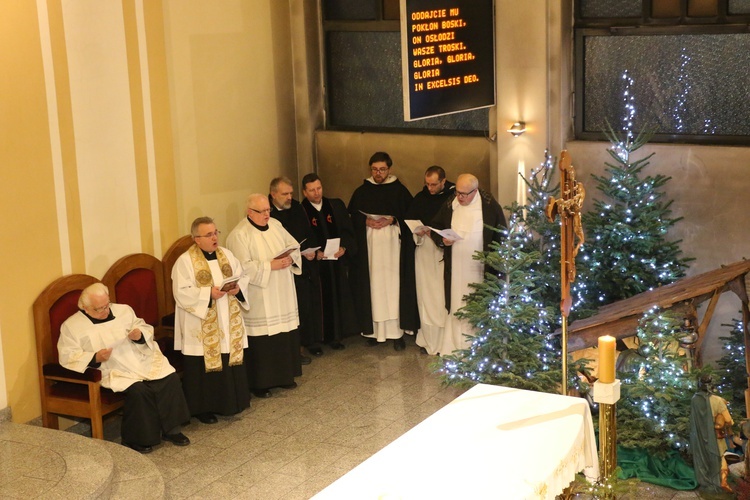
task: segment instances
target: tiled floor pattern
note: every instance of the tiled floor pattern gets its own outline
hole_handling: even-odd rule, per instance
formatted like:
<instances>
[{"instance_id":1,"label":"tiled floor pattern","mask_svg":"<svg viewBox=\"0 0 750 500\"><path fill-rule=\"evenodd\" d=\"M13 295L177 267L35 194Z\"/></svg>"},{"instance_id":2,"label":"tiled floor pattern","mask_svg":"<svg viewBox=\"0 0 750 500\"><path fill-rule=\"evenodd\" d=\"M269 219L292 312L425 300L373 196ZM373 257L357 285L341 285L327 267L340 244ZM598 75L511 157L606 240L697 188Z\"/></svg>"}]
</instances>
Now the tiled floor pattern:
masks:
<instances>
[{"instance_id":1,"label":"tiled floor pattern","mask_svg":"<svg viewBox=\"0 0 750 500\"><path fill-rule=\"evenodd\" d=\"M396 352L390 343L369 348L361 337L346 340L347 349L340 351L325 350L325 354L303 368L303 376L297 379L299 387L293 390L274 389L270 399L253 399L250 409L234 417L220 417L219 424L207 425L194 420L184 430L193 443L181 448L165 442L143 458L152 463L164 479L166 497L174 499L308 499L462 393L461 389L442 386L430 366L436 358L421 354L412 337L408 339L406 351ZM20 457L19 446L26 446L27 451L49 465L40 469L48 481L56 472L54 456L48 457L41 442L39 448L26 444L0 443L0 475L11 473L25 462L12 464L9 457ZM695 492L681 492L642 483L633 498L699 498ZM112 417L105 422L105 438L119 442L119 417ZM133 481L140 481L157 496L150 477L142 471L132 471ZM24 494L20 491L0 491L0 498L34 498L33 488ZM119 471L119 480L129 479L128 471ZM114 488L114 497L131 497L116 494L123 488ZM138 498L150 498L149 493L139 493ZM439 478L415 478L415 480L439 480ZM118 460L116 452L111 459Z\"/></svg>"}]
</instances>

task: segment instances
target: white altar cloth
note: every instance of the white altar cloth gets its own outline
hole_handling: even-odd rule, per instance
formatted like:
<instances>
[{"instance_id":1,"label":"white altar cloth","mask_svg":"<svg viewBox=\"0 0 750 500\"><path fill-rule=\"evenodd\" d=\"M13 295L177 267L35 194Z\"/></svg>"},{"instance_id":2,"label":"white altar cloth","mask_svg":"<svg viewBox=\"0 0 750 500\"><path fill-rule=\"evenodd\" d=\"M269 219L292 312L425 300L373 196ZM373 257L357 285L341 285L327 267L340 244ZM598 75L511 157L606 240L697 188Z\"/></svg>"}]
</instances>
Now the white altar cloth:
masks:
<instances>
[{"instance_id":1,"label":"white altar cloth","mask_svg":"<svg viewBox=\"0 0 750 500\"><path fill-rule=\"evenodd\" d=\"M483 384L479 384L435 413L320 492L314 499L504 499L552 499L573 481L576 473L584 470L587 477L594 479L598 476L598 459L590 408L584 399Z\"/></svg>"}]
</instances>

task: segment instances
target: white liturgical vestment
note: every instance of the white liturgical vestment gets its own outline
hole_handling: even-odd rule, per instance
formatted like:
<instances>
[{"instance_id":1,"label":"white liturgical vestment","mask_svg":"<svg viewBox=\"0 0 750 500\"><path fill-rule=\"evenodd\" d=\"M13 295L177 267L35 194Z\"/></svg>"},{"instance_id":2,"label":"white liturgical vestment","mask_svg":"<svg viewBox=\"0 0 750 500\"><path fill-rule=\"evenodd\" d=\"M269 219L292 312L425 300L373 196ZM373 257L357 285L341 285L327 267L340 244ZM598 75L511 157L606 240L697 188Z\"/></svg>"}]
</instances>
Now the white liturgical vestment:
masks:
<instances>
[{"instance_id":1,"label":"white liturgical vestment","mask_svg":"<svg viewBox=\"0 0 750 500\"><path fill-rule=\"evenodd\" d=\"M153 328L135 315L132 307L122 304L111 304L112 320L100 323L95 323L81 311L73 315L62 324L58 343L59 361L62 366L73 371L83 373L99 350L113 348L109 360L102 362L99 369L102 373L101 385L117 392L122 392L135 382L161 379L176 371L161 352L153 337ZM128 338L128 334L137 327L142 333L145 343L135 343Z\"/></svg>"},{"instance_id":2,"label":"white liturgical vestment","mask_svg":"<svg viewBox=\"0 0 750 500\"><path fill-rule=\"evenodd\" d=\"M176 350L181 350L184 355L199 356L204 356L204 349L202 333L202 322L206 317L210 306L211 292L211 287L206 286L200 287L196 281L194 266L189 252L185 252L177 260L172 270L173 292L176 304L175 319L174 345ZM221 353L230 353L230 327L229 294L216 300L217 319L220 335L220 341ZM214 286L220 285L225 278L221 270L218 260L207 260ZM238 276L242 274L242 267L238 259L228 249L221 247L222 251L226 257L232 269L232 276ZM247 300L247 279L245 275L237 282L243 295ZM247 301L239 303L242 309L250 306ZM243 348L248 347L246 335L243 335Z\"/></svg>"}]
</instances>

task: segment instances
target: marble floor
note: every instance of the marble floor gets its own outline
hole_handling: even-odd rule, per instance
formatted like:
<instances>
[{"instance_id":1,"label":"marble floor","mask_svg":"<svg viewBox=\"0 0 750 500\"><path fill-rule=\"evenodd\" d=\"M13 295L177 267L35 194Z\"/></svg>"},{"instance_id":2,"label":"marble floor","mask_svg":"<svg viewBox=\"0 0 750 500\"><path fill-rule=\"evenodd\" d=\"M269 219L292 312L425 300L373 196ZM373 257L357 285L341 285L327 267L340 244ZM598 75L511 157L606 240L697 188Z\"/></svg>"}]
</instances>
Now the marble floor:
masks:
<instances>
[{"instance_id":1,"label":"marble floor","mask_svg":"<svg viewBox=\"0 0 750 500\"><path fill-rule=\"evenodd\" d=\"M205 425L194 419L184 430L193 444L181 448L165 442L150 454L142 455L143 464L137 468L148 469L152 475L158 470L163 480L163 490L148 485L156 484L150 476L136 470L120 470L117 477L126 482L138 481L139 494L112 495L111 498L232 499L308 499L464 392L454 387L443 387L430 366L436 358L422 354L412 338L408 338L406 350L397 353L389 343L370 348L362 338L346 339L346 350L334 351L324 348L324 356L314 358L312 364L303 367L303 376L297 379L299 387L292 390L275 389L270 399L253 399L250 409L234 417L220 417L219 424ZM681 492L641 483L637 492L627 498L656 498L661 499L700 498L696 492ZM119 445L119 417L115 416L105 420L105 444L132 453ZM0 446L0 464L15 453L10 446ZM6 496L0 487L0 498L48 498L31 494ZM44 478L50 475L50 466L45 466ZM118 453L110 453L116 462ZM77 424L79 432L84 424Z\"/></svg>"},{"instance_id":2,"label":"marble floor","mask_svg":"<svg viewBox=\"0 0 750 500\"><path fill-rule=\"evenodd\" d=\"M442 386L428 365L436 358L422 354L411 338L405 351L394 351L391 343L370 347L360 338L347 339L345 350L333 351L324 347L324 355L313 359L311 364L303 367L303 376L298 378L298 388L291 390L274 389L272 398L253 399L250 408L237 416L220 419L219 424L207 425L194 420L183 430L193 443L187 447L177 447L169 443L162 444L145 457L151 460L163 475L168 498L211 498L308 499L393 440L461 394L463 390Z\"/></svg>"}]
</instances>

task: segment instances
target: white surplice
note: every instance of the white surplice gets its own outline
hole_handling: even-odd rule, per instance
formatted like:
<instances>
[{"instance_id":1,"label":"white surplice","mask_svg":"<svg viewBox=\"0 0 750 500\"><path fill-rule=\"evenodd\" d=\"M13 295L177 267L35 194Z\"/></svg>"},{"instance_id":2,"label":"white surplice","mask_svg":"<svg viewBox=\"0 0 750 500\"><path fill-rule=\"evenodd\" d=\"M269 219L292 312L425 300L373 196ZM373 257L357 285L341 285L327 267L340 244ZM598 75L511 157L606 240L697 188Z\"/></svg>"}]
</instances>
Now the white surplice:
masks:
<instances>
[{"instance_id":1,"label":"white surplice","mask_svg":"<svg viewBox=\"0 0 750 500\"><path fill-rule=\"evenodd\" d=\"M211 295L211 287L201 287L196 283L194 266L189 252L185 252L177 260L172 270L173 292L176 304L175 319L174 345L176 350L181 350L185 355L198 356L204 356L204 350L202 336L202 322L208 312ZM216 301L218 328L219 326L221 352L226 354L230 352L229 338L230 332L229 320L230 316L228 301L230 296L226 295ZM218 286L225 278L220 268L218 260L207 260L214 286ZM230 250L221 247L232 269L232 276L239 276L243 270L239 261ZM238 282L241 291L246 300L239 303L243 311L250 305L247 299L248 278L244 276ZM243 347L247 347L247 338L243 335Z\"/></svg>"},{"instance_id":2,"label":"white surplice","mask_svg":"<svg viewBox=\"0 0 750 500\"><path fill-rule=\"evenodd\" d=\"M421 326L416 338L416 344L426 349L429 354L436 354L439 350L442 340L447 314L445 307L443 250L436 245L429 235L421 236L415 234L413 237L416 245L415 254L415 268L417 297Z\"/></svg>"},{"instance_id":3,"label":"white surplice","mask_svg":"<svg viewBox=\"0 0 750 500\"><path fill-rule=\"evenodd\" d=\"M271 270L271 262L282 250L299 244L283 227L279 221L273 218L268 220L268 230L262 231L253 226L248 219L244 218L240 221L227 238L227 245L239 259L249 280L247 299L250 305L249 311L242 311L248 335L253 336L273 335L298 329L299 323L299 315L293 274L301 274L302 259L298 248L289 255L295 264L285 269Z\"/></svg>"},{"instance_id":4,"label":"white surplice","mask_svg":"<svg viewBox=\"0 0 750 500\"><path fill-rule=\"evenodd\" d=\"M481 197L477 194L468 206L461 206L455 198L452 206L453 210L451 222L451 228L464 239L453 242L451 260L451 281L450 298L451 308L450 315L446 323L442 342L439 352L443 354L449 354L456 350L467 348L470 344L464 335L474 335L475 331L468 321L457 318L454 313L465 305L464 296L473 291L468 284L482 282L484 277L484 266L481 261L473 259L474 254L483 249L483 225Z\"/></svg>"},{"instance_id":5,"label":"white surplice","mask_svg":"<svg viewBox=\"0 0 750 500\"><path fill-rule=\"evenodd\" d=\"M153 337L153 328L135 315L132 307L122 304L111 304L112 320L95 324L81 310L73 315L62 324L58 341L59 362L63 367L81 373L85 371L95 354L101 349L114 348L109 360L102 362L99 369L102 373L101 385L117 392L122 392L136 382L147 380L158 380L176 371L161 352ZM137 327L146 341L142 345L128 339L128 333Z\"/></svg>"},{"instance_id":6,"label":"white surplice","mask_svg":"<svg viewBox=\"0 0 750 500\"><path fill-rule=\"evenodd\" d=\"M368 252L368 260L373 326L374 334L362 336L376 339L380 342L390 339L397 339L403 336L399 325L400 271L400 229L398 225L391 225L380 229L366 228L366 233Z\"/></svg>"}]
</instances>

